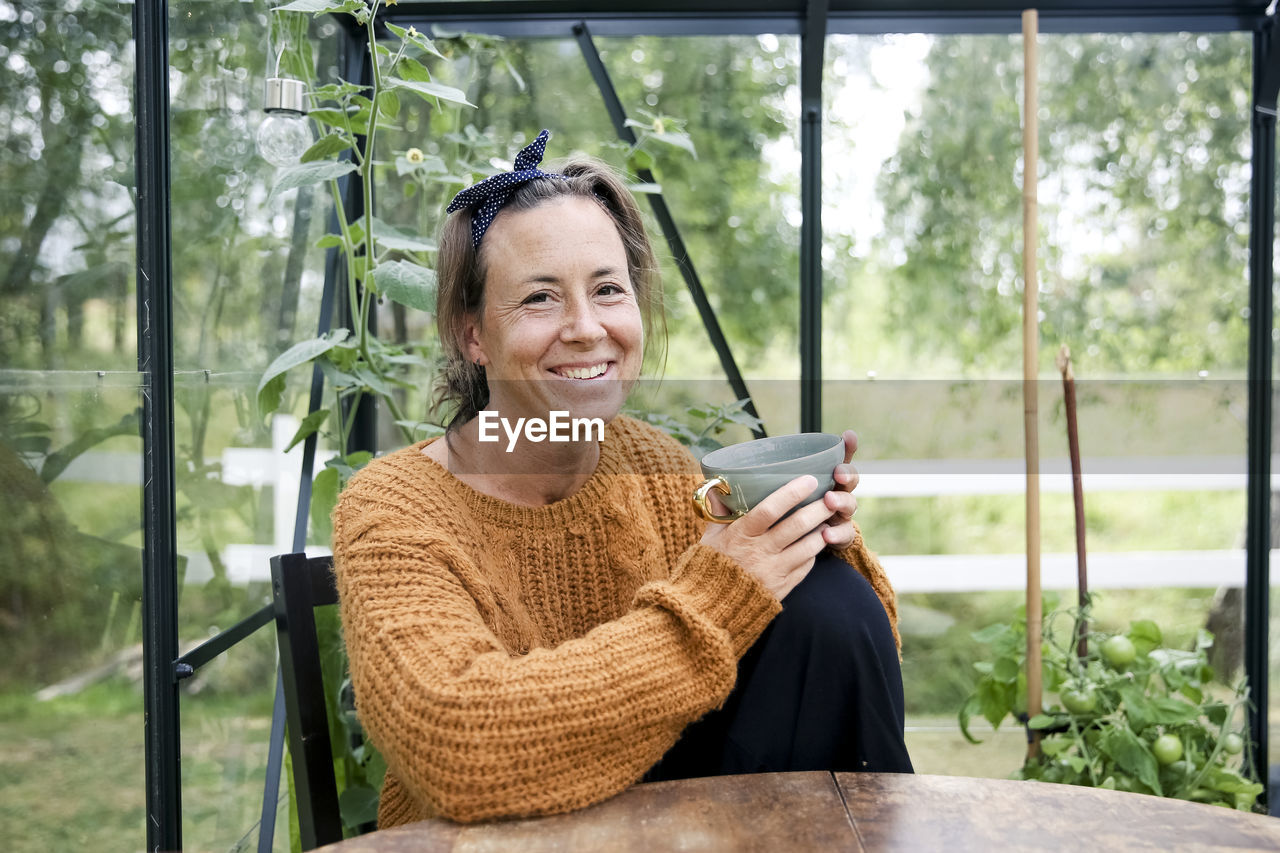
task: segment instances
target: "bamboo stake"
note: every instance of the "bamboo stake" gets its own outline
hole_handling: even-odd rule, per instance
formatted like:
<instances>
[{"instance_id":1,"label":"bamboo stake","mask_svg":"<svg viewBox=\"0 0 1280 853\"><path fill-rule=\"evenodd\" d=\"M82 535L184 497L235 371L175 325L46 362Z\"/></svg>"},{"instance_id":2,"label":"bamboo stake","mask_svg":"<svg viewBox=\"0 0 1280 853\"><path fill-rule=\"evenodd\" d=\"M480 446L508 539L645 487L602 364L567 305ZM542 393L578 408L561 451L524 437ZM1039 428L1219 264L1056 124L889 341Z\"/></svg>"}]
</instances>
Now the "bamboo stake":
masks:
<instances>
[{"instance_id":1,"label":"bamboo stake","mask_svg":"<svg viewBox=\"0 0 1280 853\"><path fill-rule=\"evenodd\" d=\"M1083 609L1088 597L1088 588L1086 555L1084 501L1082 482L1082 473L1078 433L1076 396L1069 348L1064 344L1059 352L1057 363L1063 379L1065 411L1072 477L1077 559L1078 606ZM1080 619L1076 654L1082 659L1086 657L1088 625L1086 620Z\"/></svg>"},{"instance_id":2,"label":"bamboo stake","mask_svg":"<svg viewBox=\"0 0 1280 853\"><path fill-rule=\"evenodd\" d=\"M1038 15L1036 9L1027 9L1022 14L1024 58L1024 117L1023 138L1024 160L1023 185L1024 296L1023 315L1024 418L1026 473L1026 536L1027 558L1026 598L1027 638L1027 712L1030 718L1042 711L1042 675L1041 652L1042 620L1040 554L1040 524L1037 379L1038 371L1038 283L1036 253L1038 238L1037 207L1038 132L1037 49ZM1033 731L1028 742L1028 760L1039 755L1039 731Z\"/></svg>"}]
</instances>

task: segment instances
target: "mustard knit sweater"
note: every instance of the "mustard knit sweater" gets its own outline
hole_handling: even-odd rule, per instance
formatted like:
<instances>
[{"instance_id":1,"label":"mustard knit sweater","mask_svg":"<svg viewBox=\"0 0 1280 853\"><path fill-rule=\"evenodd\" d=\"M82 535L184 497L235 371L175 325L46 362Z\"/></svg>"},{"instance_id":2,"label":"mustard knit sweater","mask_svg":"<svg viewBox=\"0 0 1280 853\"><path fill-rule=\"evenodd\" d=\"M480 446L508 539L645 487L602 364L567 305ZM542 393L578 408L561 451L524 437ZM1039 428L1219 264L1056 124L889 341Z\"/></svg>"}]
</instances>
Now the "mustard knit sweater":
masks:
<instances>
[{"instance_id":1,"label":"mustard knit sweater","mask_svg":"<svg viewBox=\"0 0 1280 853\"><path fill-rule=\"evenodd\" d=\"M647 424L621 416L608 424L596 471L576 494L544 507L514 505L476 492L421 453L424 441L375 460L351 481L334 512L334 554L344 633L360 720L388 764L379 812L381 828L439 815L464 822L569 811L608 798L636 782L673 745L686 726L723 703L734 684L738 660L780 610L780 603L734 561L699 542L702 528L689 499L700 477L698 465L679 443ZM895 599L884 572L859 538L840 554L872 582L897 632Z\"/></svg>"}]
</instances>

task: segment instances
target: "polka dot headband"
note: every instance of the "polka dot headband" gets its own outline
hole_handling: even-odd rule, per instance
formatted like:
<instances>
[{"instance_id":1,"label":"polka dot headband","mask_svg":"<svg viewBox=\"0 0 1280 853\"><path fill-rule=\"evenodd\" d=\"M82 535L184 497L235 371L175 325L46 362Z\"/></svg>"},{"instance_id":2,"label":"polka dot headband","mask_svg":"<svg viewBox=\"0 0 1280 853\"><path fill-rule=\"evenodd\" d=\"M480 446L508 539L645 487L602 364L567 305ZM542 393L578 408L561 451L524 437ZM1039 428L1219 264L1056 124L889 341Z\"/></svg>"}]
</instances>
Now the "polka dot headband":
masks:
<instances>
[{"instance_id":1,"label":"polka dot headband","mask_svg":"<svg viewBox=\"0 0 1280 853\"><path fill-rule=\"evenodd\" d=\"M563 175L544 172L536 167L542 162L550 132L544 128L533 142L520 151L515 160L513 171L492 176L458 193L445 210L449 213L468 208L475 208L472 213L471 228L473 247L478 249L481 239L494 218L513 192L519 185L538 178L564 178Z\"/></svg>"}]
</instances>

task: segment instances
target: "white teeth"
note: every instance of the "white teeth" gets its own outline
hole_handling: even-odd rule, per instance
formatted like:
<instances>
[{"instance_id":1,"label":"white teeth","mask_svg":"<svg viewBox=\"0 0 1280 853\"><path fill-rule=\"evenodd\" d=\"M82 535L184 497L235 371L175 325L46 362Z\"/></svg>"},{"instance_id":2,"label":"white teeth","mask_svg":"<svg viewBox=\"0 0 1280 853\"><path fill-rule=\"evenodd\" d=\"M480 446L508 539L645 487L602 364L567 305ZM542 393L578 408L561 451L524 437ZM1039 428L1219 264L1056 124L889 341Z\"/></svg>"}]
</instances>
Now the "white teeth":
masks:
<instances>
[{"instance_id":1,"label":"white teeth","mask_svg":"<svg viewBox=\"0 0 1280 853\"><path fill-rule=\"evenodd\" d=\"M607 371L607 363L603 363L587 368L566 368L558 371L562 376L573 379L590 379L603 374Z\"/></svg>"}]
</instances>

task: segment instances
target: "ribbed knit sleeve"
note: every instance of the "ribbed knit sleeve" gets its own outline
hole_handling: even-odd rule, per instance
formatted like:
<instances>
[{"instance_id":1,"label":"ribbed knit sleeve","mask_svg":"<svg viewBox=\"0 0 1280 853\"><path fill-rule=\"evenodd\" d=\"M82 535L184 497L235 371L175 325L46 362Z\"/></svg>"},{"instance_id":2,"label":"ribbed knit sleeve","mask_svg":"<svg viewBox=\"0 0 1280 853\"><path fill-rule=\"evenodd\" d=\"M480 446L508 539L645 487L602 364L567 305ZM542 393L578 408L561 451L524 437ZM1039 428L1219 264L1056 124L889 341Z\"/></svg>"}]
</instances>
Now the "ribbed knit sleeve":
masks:
<instances>
[{"instance_id":1,"label":"ribbed knit sleeve","mask_svg":"<svg viewBox=\"0 0 1280 853\"><path fill-rule=\"evenodd\" d=\"M453 542L406 526L400 516L361 500L358 493L345 499L335 512L335 559L345 637L361 723L387 760L389 774L380 821L384 826L434 814L460 821L566 812L605 799L635 782L672 746L686 725L724 702L735 680L737 659L779 610L779 604L753 577L715 550L696 544L682 553L668 578L640 586L629 611L561 644L514 655L485 623L469 580L478 573L473 559Z\"/></svg>"}]
</instances>

